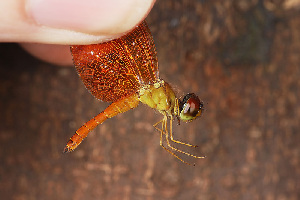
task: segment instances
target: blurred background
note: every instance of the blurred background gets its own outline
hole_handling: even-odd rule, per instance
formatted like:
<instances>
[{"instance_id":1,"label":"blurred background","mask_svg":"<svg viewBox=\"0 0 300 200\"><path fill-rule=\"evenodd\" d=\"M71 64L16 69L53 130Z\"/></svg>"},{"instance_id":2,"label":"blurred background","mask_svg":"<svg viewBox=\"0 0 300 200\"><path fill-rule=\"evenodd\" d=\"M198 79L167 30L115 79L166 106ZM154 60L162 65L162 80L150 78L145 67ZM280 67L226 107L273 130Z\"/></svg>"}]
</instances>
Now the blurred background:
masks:
<instances>
[{"instance_id":1,"label":"blurred background","mask_svg":"<svg viewBox=\"0 0 300 200\"><path fill-rule=\"evenodd\" d=\"M158 0L147 19L156 44L160 68L160 76L174 87L179 96L189 92L194 92L204 101L205 111L201 118L189 123L174 124L174 132L176 139L198 145L197 150L180 146L181 149L206 158L202 159L180 156L189 163L196 163L195 167L184 164L164 150L159 145L159 133L151 126L163 117L144 105L107 121L95 129L76 151L69 154L61 154L64 147L77 128L103 110L110 104L97 101L85 88L73 67L65 68L51 65L33 58L15 44L0 44L0 189L1 199L25 200L80 199L130 199L162 200L166 199L183 200L187 199L204 200L220 199L271 200L295 200L300 198L300 103L300 0L218 0L214 1L194 0Z\"/></svg>"}]
</instances>

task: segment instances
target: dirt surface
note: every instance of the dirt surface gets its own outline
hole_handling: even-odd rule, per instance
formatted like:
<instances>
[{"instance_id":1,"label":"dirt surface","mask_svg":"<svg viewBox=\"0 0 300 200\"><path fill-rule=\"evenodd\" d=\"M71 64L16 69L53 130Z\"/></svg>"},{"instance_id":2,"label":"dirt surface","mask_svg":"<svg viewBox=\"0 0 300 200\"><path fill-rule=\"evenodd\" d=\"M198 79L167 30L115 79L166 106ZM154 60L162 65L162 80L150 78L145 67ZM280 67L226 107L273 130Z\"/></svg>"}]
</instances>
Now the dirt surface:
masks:
<instances>
[{"instance_id":1,"label":"dirt surface","mask_svg":"<svg viewBox=\"0 0 300 200\"><path fill-rule=\"evenodd\" d=\"M187 162L196 163L195 167L183 164L159 146L159 133L151 126L162 118L160 114L142 105L133 110L109 120L92 132L76 151L69 154L62 154L64 145L77 128L104 109L109 104L95 100L84 87L76 73L74 68L63 68L44 63L31 57L15 44L0 44L0 199L26 200L101 199L117 200L121 199L174 200L197 199L296 200L300 197L300 59L300 2L296 0L276 1L260 0L244 1L230 1L162 0L157 2L147 19L154 37L158 53L161 77L170 83L180 95L189 92L195 92L204 101L205 111L202 117L189 124L174 125L176 139L199 145L198 149L179 147L199 156L206 155L206 159L198 159L182 156Z\"/></svg>"}]
</instances>

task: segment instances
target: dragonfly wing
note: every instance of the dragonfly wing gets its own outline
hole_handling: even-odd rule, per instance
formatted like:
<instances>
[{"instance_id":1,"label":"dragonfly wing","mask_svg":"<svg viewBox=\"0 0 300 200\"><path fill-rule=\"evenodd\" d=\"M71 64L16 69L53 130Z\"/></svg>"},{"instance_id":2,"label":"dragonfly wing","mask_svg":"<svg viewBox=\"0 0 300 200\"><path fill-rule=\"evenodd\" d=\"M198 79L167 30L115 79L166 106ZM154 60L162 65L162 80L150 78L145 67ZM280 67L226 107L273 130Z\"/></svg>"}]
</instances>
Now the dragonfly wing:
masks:
<instances>
[{"instance_id":1,"label":"dragonfly wing","mask_svg":"<svg viewBox=\"0 0 300 200\"><path fill-rule=\"evenodd\" d=\"M157 55L155 47L154 41L147 23L144 20L141 24L134 29L127 35L123 36L121 39L125 47L132 47L130 48L126 48L128 54L132 55L133 59L134 66L137 68L136 72L140 79L140 83L147 84L151 84L155 83L158 78L159 80L159 75Z\"/></svg>"},{"instance_id":2,"label":"dragonfly wing","mask_svg":"<svg viewBox=\"0 0 300 200\"><path fill-rule=\"evenodd\" d=\"M71 50L75 67L87 89L98 99L105 101L115 101L132 94L138 90L142 84L153 84L159 78L158 69L157 57L154 42L146 22L143 22L127 34L117 39L105 43L89 45L75 45L71 46Z\"/></svg>"}]
</instances>

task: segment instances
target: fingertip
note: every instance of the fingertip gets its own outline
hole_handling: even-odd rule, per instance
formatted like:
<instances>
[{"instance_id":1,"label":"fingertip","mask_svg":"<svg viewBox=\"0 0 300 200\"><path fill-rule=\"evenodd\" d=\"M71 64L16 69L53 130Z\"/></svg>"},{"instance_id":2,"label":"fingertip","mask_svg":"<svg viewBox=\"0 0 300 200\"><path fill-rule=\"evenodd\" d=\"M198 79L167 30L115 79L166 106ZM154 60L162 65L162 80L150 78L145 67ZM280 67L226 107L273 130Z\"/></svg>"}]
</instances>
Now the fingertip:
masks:
<instances>
[{"instance_id":1,"label":"fingertip","mask_svg":"<svg viewBox=\"0 0 300 200\"><path fill-rule=\"evenodd\" d=\"M34 43L57 44L88 44L104 42L119 37L131 29L144 19L154 4L155 0L101 0L88 0L84 1L80 0L28 0L24 1L14 0L8 1L0 1L0 22L1 26L0 35L0 42L25 42Z\"/></svg>"},{"instance_id":2,"label":"fingertip","mask_svg":"<svg viewBox=\"0 0 300 200\"><path fill-rule=\"evenodd\" d=\"M95 35L116 35L128 31L142 20L148 13L154 4L154 0L143 0L145 1L137 0L109 0L111 1L103 0L88 0L84 1L80 0L63 0L65 1L57 0L28 0L27 9L28 13L37 24L48 27L68 30Z\"/></svg>"},{"instance_id":3,"label":"fingertip","mask_svg":"<svg viewBox=\"0 0 300 200\"><path fill-rule=\"evenodd\" d=\"M60 45L42 44L24 43L20 43L20 46L26 50L29 53L35 57L46 62L57 65L62 66L72 66L73 64L72 62L72 58L69 45Z\"/></svg>"}]
</instances>

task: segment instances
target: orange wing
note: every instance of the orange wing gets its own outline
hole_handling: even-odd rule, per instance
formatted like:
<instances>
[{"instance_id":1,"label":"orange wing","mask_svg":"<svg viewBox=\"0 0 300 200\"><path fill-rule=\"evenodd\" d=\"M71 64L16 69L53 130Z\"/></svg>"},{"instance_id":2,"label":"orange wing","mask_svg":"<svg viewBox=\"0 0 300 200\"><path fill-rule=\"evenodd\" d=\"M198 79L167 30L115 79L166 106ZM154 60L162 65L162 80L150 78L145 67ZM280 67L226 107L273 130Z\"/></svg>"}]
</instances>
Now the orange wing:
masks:
<instances>
[{"instance_id":1,"label":"orange wing","mask_svg":"<svg viewBox=\"0 0 300 200\"><path fill-rule=\"evenodd\" d=\"M75 45L71 46L71 50L73 57L73 61L78 73L86 87L96 98L105 101L112 101L114 102L135 92L140 88L141 84L153 84L159 77L157 57L153 39L145 20L130 32L120 38L104 43L92 45Z\"/></svg>"}]
</instances>

